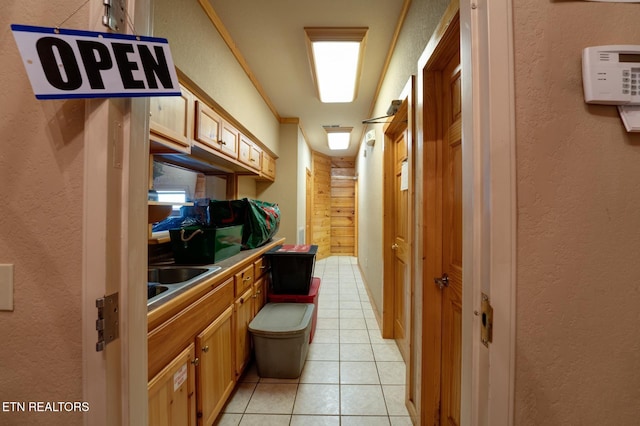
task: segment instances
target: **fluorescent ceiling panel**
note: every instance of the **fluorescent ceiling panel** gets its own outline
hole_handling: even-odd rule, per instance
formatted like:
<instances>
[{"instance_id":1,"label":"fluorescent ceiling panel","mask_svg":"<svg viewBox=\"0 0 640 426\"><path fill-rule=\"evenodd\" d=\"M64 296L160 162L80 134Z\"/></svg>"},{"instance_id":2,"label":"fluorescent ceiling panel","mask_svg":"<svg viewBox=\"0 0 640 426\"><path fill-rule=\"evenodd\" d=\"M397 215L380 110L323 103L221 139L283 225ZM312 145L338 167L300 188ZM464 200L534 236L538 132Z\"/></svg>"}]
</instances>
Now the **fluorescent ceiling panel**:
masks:
<instances>
[{"instance_id":1,"label":"fluorescent ceiling panel","mask_svg":"<svg viewBox=\"0 0 640 426\"><path fill-rule=\"evenodd\" d=\"M313 78L316 84L320 100L325 103L345 103L352 102L356 97L367 30L366 28L305 28Z\"/></svg>"},{"instance_id":2,"label":"fluorescent ceiling panel","mask_svg":"<svg viewBox=\"0 0 640 426\"><path fill-rule=\"evenodd\" d=\"M349 147L352 128L350 127L325 127L325 131L327 132L328 145L331 150L343 150Z\"/></svg>"}]
</instances>

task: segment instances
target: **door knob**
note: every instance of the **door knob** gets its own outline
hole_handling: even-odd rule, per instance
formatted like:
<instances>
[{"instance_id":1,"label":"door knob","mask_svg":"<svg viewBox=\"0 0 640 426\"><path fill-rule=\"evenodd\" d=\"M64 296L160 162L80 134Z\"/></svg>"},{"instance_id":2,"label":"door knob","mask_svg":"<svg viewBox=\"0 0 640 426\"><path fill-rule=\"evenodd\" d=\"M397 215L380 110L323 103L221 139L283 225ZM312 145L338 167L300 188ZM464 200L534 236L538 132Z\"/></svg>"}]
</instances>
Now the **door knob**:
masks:
<instances>
[{"instance_id":1,"label":"door knob","mask_svg":"<svg viewBox=\"0 0 640 426\"><path fill-rule=\"evenodd\" d=\"M449 278L447 274L445 273L439 278L434 278L434 282L441 290L445 287L448 287L449 285Z\"/></svg>"},{"instance_id":2,"label":"door knob","mask_svg":"<svg viewBox=\"0 0 640 426\"><path fill-rule=\"evenodd\" d=\"M393 243L395 244L392 244L391 249L393 250L397 250L399 247L397 243Z\"/></svg>"}]
</instances>

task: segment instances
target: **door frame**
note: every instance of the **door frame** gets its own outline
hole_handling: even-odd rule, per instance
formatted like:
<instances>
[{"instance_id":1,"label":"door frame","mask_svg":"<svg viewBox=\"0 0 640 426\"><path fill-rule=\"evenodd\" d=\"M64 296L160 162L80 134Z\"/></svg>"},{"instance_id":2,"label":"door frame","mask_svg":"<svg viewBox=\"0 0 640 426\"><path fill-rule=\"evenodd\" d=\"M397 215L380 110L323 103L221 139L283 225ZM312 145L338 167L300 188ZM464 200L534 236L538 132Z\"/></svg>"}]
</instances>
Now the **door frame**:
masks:
<instances>
[{"instance_id":1,"label":"door frame","mask_svg":"<svg viewBox=\"0 0 640 426\"><path fill-rule=\"evenodd\" d=\"M141 286L146 280L147 258L147 205L149 148L148 129L149 98L117 99L86 100L84 140L83 250L82 295L83 397L91 409L83 415L83 423L88 426L139 425L148 423L146 295ZM96 299L116 292L119 296L119 338L108 344L102 352L96 352L97 333L96 328L97 309ZM140 34L151 34L151 0L129 0L128 15ZM96 31L108 31L101 24L104 7L93 2L90 7L89 28Z\"/></svg>"},{"instance_id":2,"label":"door frame","mask_svg":"<svg viewBox=\"0 0 640 426\"><path fill-rule=\"evenodd\" d=\"M473 425L512 425L514 421L514 406L516 319L516 240L517 236L516 159L513 23L513 0L493 0L485 2L479 8L476 0L460 0L461 46L461 61L463 76L463 138L474 142L463 146L463 167L470 172L463 181L463 199L470 207L463 216L465 236L470 235L463 247L464 268L471 283L471 291L463 295L463 341L470 338L471 352L463 352L462 391L462 423ZM488 295L494 311L493 340L488 349L480 343L480 317L473 314L480 309L483 292Z\"/></svg>"},{"instance_id":3,"label":"door frame","mask_svg":"<svg viewBox=\"0 0 640 426\"><path fill-rule=\"evenodd\" d=\"M399 97L403 102L391 121L385 125L384 130L383 168L384 172L383 195L383 223L391 223L394 210L393 205L393 193L394 175L393 152L389 147L397 132L397 128L404 125L403 121L406 120L409 182L408 211L409 216L407 225L409 230L413 229L415 216L413 211L415 163L414 158L414 109L415 77L411 76ZM393 251L391 247L394 241L393 231L387 226L383 226L383 276L382 327L381 332L383 338L393 338L394 300L394 288L395 272L393 268ZM407 242L410 252L408 256L409 262L409 275L408 284L410 289L414 289L414 274L413 270L414 252L413 238ZM406 316L407 320L406 329L409 346L408 354L411 355L411 336L412 330L411 325L413 318L413 304L410 298L406 306L409 311Z\"/></svg>"}]
</instances>

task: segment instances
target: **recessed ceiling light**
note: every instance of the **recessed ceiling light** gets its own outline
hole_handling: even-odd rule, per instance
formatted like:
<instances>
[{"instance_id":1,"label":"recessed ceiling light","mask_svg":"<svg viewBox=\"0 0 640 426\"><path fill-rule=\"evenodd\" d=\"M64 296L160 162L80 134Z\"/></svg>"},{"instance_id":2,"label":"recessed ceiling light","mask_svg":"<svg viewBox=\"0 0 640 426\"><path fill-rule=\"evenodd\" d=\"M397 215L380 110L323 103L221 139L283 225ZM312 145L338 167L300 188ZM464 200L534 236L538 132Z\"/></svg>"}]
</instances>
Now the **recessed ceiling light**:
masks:
<instances>
[{"instance_id":1,"label":"recessed ceiling light","mask_svg":"<svg viewBox=\"0 0 640 426\"><path fill-rule=\"evenodd\" d=\"M314 28L306 27L305 32L312 73L317 89L320 100L325 103L343 103L352 102L356 97L362 61L368 28L363 27L357 28Z\"/></svg>"}]
</instances>

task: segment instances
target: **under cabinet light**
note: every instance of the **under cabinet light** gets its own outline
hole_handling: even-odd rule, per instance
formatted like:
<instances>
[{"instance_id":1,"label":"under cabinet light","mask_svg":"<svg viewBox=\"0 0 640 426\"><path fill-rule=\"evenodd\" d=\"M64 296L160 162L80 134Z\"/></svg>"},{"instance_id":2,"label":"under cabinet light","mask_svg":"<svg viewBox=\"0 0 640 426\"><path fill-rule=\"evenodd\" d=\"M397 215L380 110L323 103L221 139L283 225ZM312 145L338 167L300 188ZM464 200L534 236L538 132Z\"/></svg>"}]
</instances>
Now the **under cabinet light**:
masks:
<instances>
[{"instance_id":1,"label":"under cabinet light","mask_svg":"<svg viewBox=\"0 0 640 426\"><path fill-rule=\"evenodd\" d=\"M314 28L306 27L305 31L312 74L321 102L328 103L344 103L351 102L356 98L362 61L368 28L363 27L357 28Z\"/></svg>"}]
</instances>

